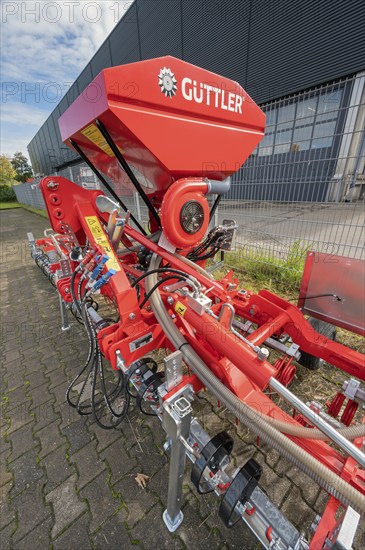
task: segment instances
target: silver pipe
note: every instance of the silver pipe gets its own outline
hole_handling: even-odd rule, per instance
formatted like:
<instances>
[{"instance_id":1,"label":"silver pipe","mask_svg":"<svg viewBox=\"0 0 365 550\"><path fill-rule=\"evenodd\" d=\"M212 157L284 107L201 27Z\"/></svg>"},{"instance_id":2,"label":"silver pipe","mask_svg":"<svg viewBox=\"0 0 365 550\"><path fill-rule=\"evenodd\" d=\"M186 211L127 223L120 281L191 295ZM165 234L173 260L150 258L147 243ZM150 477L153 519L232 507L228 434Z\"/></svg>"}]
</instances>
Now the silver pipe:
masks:
<instances>
[{"instance_id":1,"label":"silver pipe","mask_svg":"<svg viewBox=\"0 0 365 550\"><path fill-rule=\"evenodd\" d=\"M364 453L342 435L338 431L319 416L319 414L311 409L277 380L272 377L269 382L269 386L288 402L291 404L313 424L349 455L359 464L363 467L365 467L365 457Z\"/></svg>"}]
</instances>

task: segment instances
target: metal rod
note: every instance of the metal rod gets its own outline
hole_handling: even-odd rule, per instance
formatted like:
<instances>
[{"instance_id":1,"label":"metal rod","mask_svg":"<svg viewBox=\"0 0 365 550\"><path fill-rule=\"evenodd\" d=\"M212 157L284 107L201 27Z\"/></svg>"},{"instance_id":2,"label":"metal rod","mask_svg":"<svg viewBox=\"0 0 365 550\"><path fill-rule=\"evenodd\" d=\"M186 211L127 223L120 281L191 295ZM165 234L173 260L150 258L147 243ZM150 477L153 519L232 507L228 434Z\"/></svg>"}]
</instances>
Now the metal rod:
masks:
<instances>
[{"instance_id":1,"label":"metal rod","mask_svg":"<svg viewBox=\"0 0 365 550\"><path fill-rule=\"evenodd\" d=\"M71 144L81 157L84 161L90 168L116 201L126 213L129 211L125 204L121 200L118 196L113 189L102 175L92 163L87 156L80 147L74 140L70 139ZM146 231L143 228L135 217L131 213L130 215L131 219L139 230L143 235L147 235Z\"/></svg>"},{"instance_id":2,"label":"metal rod","mask_svg":"<svg viewBox=\"0 0 365 550\"><path fill-rule=\"evenodd\" d=\"M59 296L59 302L61 315L62 323L61 329L62 331L66 331L70 329L70 325L69 323L66 305L60 293Z\"/></svg>"},{"instance_id":3,"label":"metal rod","mask_svg":"<svg viewBox=\"0 0 365 550\"><path fill-rule=\"evenodd\" d=\"M350 441L340 434L337 430L322 419L319 414L312 410L291 392L275 379L271 378L269 382L269 386L288 402L294 406L296 410L302 414L314 425L325 434L359 464L363 467L365 467L365 454Z\"/></svg>"},{"instance_id":4,"label":"metal rod","mask_svg":"<svg viewBox=\"0 0 365 550\"><path fill-rule=\"evenodd\" d=\"M151 202L142 188L127 162L113 140L105 127L102 122L98 119L95 120L96 124L98 128L112 150L120 165L125 172L128 176L137 191L141 196L153 218L154 218L160 228L161 224L160 219L156 211Z\"/></svg>"}]
</instances>

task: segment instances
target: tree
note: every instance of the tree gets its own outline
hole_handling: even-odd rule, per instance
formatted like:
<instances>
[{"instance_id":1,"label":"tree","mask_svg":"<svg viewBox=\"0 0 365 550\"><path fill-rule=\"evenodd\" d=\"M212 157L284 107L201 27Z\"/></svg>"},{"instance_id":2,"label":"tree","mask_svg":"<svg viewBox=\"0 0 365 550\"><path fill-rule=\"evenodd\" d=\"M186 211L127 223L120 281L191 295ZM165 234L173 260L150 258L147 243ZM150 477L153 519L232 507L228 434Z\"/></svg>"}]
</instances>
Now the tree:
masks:
<instances>
[{"instance_id":1,"label":"tree","mask_svg":"<svg viewBox=\"0 0 365 550\"><path fill-rule=\"evenodd\" d=\"M31 167L28 162L27 158L20 152L15 152L11 163L16 172L15 179L20 182L25 182L29 178L33 176L33 172Z\"/></svg>"},{"instance_id":2,"label":"tree","mask_svg":"<svg viewBox=\"0 0 365 550\"><path fill-rule=\"evenodd\" d=\"M9 184L16 176L16 172L12 165L12 164L9 158L5 155L0 155L0 183L3 184Z\"/></svg>"}]
</instances>

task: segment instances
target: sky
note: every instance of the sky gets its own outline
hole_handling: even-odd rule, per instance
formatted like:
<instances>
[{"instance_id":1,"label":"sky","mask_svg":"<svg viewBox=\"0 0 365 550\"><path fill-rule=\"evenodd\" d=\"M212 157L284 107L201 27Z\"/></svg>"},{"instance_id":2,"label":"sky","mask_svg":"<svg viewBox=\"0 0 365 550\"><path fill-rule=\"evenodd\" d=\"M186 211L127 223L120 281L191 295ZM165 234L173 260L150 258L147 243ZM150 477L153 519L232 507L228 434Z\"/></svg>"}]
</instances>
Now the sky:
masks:
<instances>
[{"instance_id":1,"label":"sky","mask_svg":"<svg viewBox=\"0 0 365 550\"><path fill-rule=\"evenodd\" d=\"M133 2L122 0L107 0L91 1L87 0L39 1L13 1L1 0L1 136L0 153L12 156L15 151L20 151L28 157L27 146L38 130L115 26Z\"/></svg>"}]
</instances>

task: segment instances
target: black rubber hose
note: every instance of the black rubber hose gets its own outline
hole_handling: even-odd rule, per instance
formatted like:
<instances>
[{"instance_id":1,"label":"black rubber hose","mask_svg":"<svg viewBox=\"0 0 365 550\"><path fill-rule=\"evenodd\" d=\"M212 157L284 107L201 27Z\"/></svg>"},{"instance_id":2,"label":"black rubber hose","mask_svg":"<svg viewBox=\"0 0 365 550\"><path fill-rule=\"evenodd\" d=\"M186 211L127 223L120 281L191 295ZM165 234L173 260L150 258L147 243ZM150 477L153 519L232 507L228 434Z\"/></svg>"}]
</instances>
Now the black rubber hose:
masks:
<instances>
[{"instance_id":1,"label":"black rubber hose","mask_svg":"<svg viewBox=\"0 0 365 550\"><path fill-rule=\"evenodd\" d=\"M174 275L170 276L168 276L158 281L154 286L145 296L143 300L139 306L142 309L147 302L154 291L161 285L165 282L170 280L173 279L177 279L178 281L182 281L186 280L185 278Z\"/></svg>"},{"instance_id":2,"label":"black rubber hose","mask_svg":"<svg viewBox=\"0 0 365 550\"><path fill-rule=\"evenodd\" d=\"M187 280L187 279L191 280L190 276L186 273L180 270L175 269L165 267L167 268L159 268L151 270L143 274L134 281L133 282L131 286L133 288L142 280L150 275L154 273L175 273L182 276Z\"/></svg>"}]
</instances>

